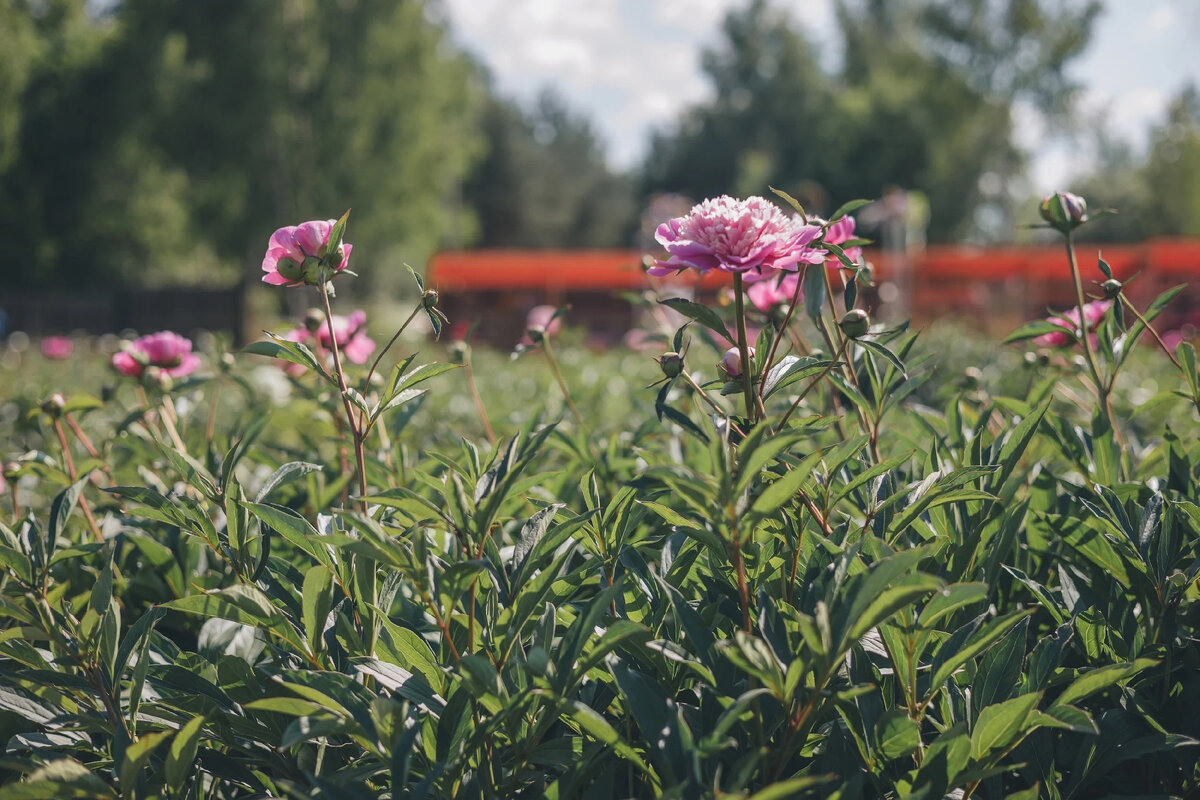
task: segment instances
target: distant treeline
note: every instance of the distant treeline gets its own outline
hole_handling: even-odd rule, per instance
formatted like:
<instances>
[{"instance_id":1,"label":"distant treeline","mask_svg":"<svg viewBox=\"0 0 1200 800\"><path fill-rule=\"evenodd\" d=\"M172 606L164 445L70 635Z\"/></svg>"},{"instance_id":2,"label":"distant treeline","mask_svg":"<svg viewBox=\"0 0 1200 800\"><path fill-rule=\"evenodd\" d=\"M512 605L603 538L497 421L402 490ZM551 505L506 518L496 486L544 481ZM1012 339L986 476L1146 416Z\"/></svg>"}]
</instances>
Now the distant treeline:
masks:
<instances>
[{"instance_id":1,"label":"distant treeline","mask_svg":"<svg viewBox=\"0 0 1200 800\"><path fill-rule=\"evenodd\" d=\"M278 226L353 210L348 239L359 246L360 290L384 292L399 285L401 261L419 265L439 247L625 247L646 244L658 216L687 200L721 193L766 194L770 185L789 190L818 213L852 197L879 197L891 186L920 191L927 200L931 241L1010 239L1029 199L1022 182L1028 156L1012 144L1014 103L1032 103L1056 121L1068 120L1075 89L1063 70L1086 46L1099 5L1091 0L842 0L837 3L837 40L821 42L776 4L754 0L731 12L702 63L715 91L654 137L644 164L626 174L610 169L593 123L552 93L524 107L495 94L485 69L453 44L438 2L417 0L111 0L3 0L0 4L0 235L5 281L13 287L218 286L253 278L268 234ZM1200 149L1195 95L1183 94L1144 162L1114 147L1105 151L1111 180L1093 182L1096 199L1146 210L1114 224L1114 235L1128 239L1151 233L1193 233L1200 220Z\"/></svg>"}]
</instances>

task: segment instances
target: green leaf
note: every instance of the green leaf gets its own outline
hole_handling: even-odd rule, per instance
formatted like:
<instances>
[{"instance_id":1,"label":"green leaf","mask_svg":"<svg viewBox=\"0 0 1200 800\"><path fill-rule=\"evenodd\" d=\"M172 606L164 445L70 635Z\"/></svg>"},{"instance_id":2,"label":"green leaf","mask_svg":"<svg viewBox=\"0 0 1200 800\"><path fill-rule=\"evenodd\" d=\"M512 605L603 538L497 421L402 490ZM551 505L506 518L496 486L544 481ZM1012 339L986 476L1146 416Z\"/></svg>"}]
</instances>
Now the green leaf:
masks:
<instances>
[{"instance_id":1,"label":"green leaf","mask_svg":"<svg viewBox=\"0 0 1200 800\"><path fill-rule=\"evenodd\" d=\"M183 787L188 779L192 764L196 756L205 721L205 716L196 715L175 734L165 760L165 775L167 784L173 787Z\"/></svg>"},{"instance_id":2,"label":"green leaf","mask_svg":"<svg viewBox=\"0 0 1200 800\"><path fill-rule=\"evenodd\" d=\"M88 476L78 480L56 495L52 502L47 533L47 552L52 553L58 538L64 531L67 522L76 504L84 486L88 481Z\"/></svg>"},{"instance_id":3,"label":"green leaf","mask_svg":"<svg viewBox=\"0 0 1200 800\"><path fill-rule=\"evenodd\" d=\"M904 709L891 709L883 714L876 723L875 732L877 747L884 758L891 759L901 758L917 750L921 746L920 728L916 721L910 718Z\"/></svg>"},{"instance_id":4,"label":"green leaf","mask_svg":"<svg viewBox=\"0 0 1200 800\"><path fill-rule=\"evenodd\" d=\"M328 543L319 541L323 538L309 522L292 509L272 504L244 503L243 506L262 522L296 547L312 556L317 562L333 570L335 566L331 547Z\"/></svg>"},{"instance_id":5,"label":"green leaf","mask_svg":"<svg viewBox=\"0 0 1200 800\"><path fill-rule=\"evenodd\" d=\"M808 224L808 218L806 213L799 201L785 191L772 187L768 187L772 193L784 200L799 214L804 224Z\"/></svg>"},{"instance_id":6,"label":"green leaf","mask_svg":"<svg viewBox=\"0 0 1200 800\"><path fill-rule=\"evenodd\" d=\"M986 707L979 712L971 737L971 758L977 761L992 751L1007 747L1016 741L1030 727L1027 722L1042 697L1042 692L1031 692L996 705Z\"/></svg>"},{"instance_id":7,"label":"green leaf","mask_svg":"<svg viewBox=\"0 0 1200 800\"><path fill-rule=\"evenodd\" d=\"M320 471L322 466L314 463L299 461L292 461L284 464L275 470L263 485L255 497L255 503L262 503L275 488L310 473Z\"/></svg>"},{"instance_id":8,"label":"green leaf","mask_svg":"<svg viewBox=\"0 0 1200 800\"><path fill-rule=\"evenodd\" d=\"M775 782L751 795L747 800L789 800L814 787L836 780L837 776L830 774L828 775L804 776Z\"/></svg>"},{"instance_id":9,"label":"green leaf","mask_svg":"<svg viewBox=\"0 0 1200 800\"><path fill-rule=\"evenodd\" d=\"M825 277L822 271L826 268L823 263L815 265L805 265L802 280L804 298L805 312L814 322L820 319L826 299L826 292Z\"/></svg>"},{"instance_id":10,"label":"green leaf","mask_svg":"<svg viewBox=\"0 0 1200 800\"><path fill-rule=\"evenodd\" d=\"M330 569L322 565L315 565L306 572L302 589L302 617L303 625L311 652L318 653L323 650L323 637L326 621L332 607L333 591L333 575Z\"/></svg>"},{"instance_id":11,"label":"green leaf","mask_svg":"<svg viewBox=\"0 0 1200 800\"><path fill-rule=\"evenodd\" d=\"M133 788L142 770L147 764L155 749L164 742L172 735L174 731L159 731L151 733L142 734L136 741L128 746L125 751L125 756L120 768L120 784L122 788L122 794L126 796L133 796Z\"/></svg>"},{"instance_id":12,"label":"green leaf","mask_svg":"<svg viewBox=\"0 0 1200 800\"><path fill-rule=\"evenodd\" d=\"M872 203L874 201L867 199L854 199L843 204L830 216L828 222L832 223L856 210Z\"/></svg>"},{"instance_id":13,"label":"green leaf","mask_svg":"<svg viewBox=\"0 0 1200 800\"><path fill-rule=\"evenodd\" d=\"M726 326L717 313L708 307L682 298L671 298L659 301L660 303L694 320L714 332L727 341L734 341Z\"/></svg>"},{"instance_id":14,"label":"green leaf","mask_svg":"<svg viewBox=\"0 0 1200 800\"><path fill-rule=\"evenodd\" d=\"M1051 707L1073 704L1091 695L1128 678L1158 663L1151 659L1138 659L1132 662L1109 665L1086 671L1072 682L1055 700Z\"/></svg>"}]
</instances>

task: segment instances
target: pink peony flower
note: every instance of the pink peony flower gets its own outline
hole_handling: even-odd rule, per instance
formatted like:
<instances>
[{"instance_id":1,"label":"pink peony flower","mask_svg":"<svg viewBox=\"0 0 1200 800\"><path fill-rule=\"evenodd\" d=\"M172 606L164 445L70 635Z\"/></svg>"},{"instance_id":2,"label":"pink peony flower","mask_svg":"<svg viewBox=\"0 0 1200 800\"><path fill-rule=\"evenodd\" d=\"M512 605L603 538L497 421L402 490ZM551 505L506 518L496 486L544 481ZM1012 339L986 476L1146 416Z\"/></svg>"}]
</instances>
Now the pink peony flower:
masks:
<instances>
[{"instance_id":1,"label":"pink peony flower","mask_svg":"<svg viewBox=\"0 0 1200 800\"><path fill-rule=\"evenodd\" d=\"M73 354L74 344L70 338L61 336L50 336L43 339L40 347L42 355L46 358L52 360L64 360L68 358Z\"/></svg>"},{"instance_id":2,"label":"pink peony flower","mask_svg":"<svg viewBox=\"0 0 1200 800\"><path fill-rule=\"evenodd\" d=\"M1033 344L1040 347L1067 347L1077 342L1077 336L1073 336L1063 331L1053 331L1037 337L1032 340ZM1112 305L1112 300L1106 300L1088 303L1084 305L1084 316L1087 322L1088 331L1093 331ZM1077 307L1068 310L1059 315L1050 317L1047 321L1073 330L1078 332L1080 326L1079 311ZM1095 333L1088 333L1093 343L1097 340Z\"/></svg>"},{"instance_id":3,"label":"pink peony flower","mask_svg":"<svg viewBox=\"0 0 1200 800\"><path fill-rule=\"evenodd\" d=\"M322 259L336 274L347 267L352 248L350 244L338 243L336 254L329 254L329 236L337 220L317 220L278 229L270 237L267 251L262 262L263 282L274 285L296 286L306 283L317 283Z\"/></svg>"},{"instance_id":4,"label":"pink peony flower","mask_svg":"<svg viewBox=\"0 0 1200 800\"><path fill-rule=\"evenodd\" d=\"M377 348L376 342L367 336L365 329L366 317L364 310L356 310L348 316L332 315L332 325L340 354L353 364L365 364ZM322 317L312 331L307 327L299 327L285 334L285 339L310 345L316 344L319 350L326 351L331 350L329 327Z\"/></svg>"},{"instance_id":5,"label":"pink peony flower","mask_svg":"<svg viewBox=\"0 0 1200 800\"><path fill-rule=\"evenodd\" d=\"M856 224L855 218L848 216L843 216L829 226L824 237L823 241L835 245L840 245L857 237L855 232ZM855 246L843 250L850 260L857 263L862 259L862 247ZM842 262L830 253L826 261L828 267L840 267Z\"/></svg>"},{"instance_id":6,"label":"pink peony flower","mask_svg":"<svg viewBox=\"0 0 1200 800\"><path fill-rule=\"evenodd\" d=\"M820 235L820 226L803 224L797 219L790 217L768 200L756 196L741 201L726 195L697 204L687 216L675 218L658 226L655 237L671 256L666 260L658 260L647 272L653 276L662 276L688 268L696 269L702 273L712 270L746 274L747 280L759 280L768 277L767 269L796 271L798 263L821 263L825 254L806 246Z\"/></svg>"},{"instance_id":7,"label":"pink peony flower","mask_svg":"<svg viewBox=\"0 0 1200 800\"><path fill-rule=\"evenodd\" d=\"M171 331L163 331L142 337L126 344L123 350L113 355L112 364L117 371L126 376L140 378L147 367L157 367L164 373L172 377L183 377L193 372L200 365L200 360L192 351L192 341Z\"/></svg>"},{"instance_id":8,"label":"pink peony flower","mask_svg":"<svg viewBox=\"0 0 1200 800\"><path fill-rule=\"evenodd\" d=\"M738 378L742 373L742 367L740 351L738 347L732 347L726 351L717 367L724 372L729 378ZM755 355L755 347L748 347L748 355L752 360Z\"/></svg>"},{"instance_id":9,"label":"pink peony flower","mask_svg":"<svg viewBox=\"0 0 1200 800\"><path fill-rule=\"evenodd\" d=\"M792 302L800 279L799 273L787 273L779 280L771 279L754 282L747 288L746 293L752 304L761 312L768 313L775 308ZM802 290L799 298L803 298Z\"/></svg>"}]
</instances>

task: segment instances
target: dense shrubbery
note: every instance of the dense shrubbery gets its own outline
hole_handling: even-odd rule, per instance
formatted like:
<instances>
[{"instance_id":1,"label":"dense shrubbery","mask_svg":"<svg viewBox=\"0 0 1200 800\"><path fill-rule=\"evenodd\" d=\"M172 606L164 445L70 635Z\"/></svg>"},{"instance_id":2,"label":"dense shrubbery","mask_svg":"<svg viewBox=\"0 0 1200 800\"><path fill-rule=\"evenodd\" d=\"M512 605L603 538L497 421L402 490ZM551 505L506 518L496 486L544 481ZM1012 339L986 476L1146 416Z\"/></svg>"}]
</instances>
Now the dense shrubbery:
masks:
<instances>
[{"instance_id":1,"label":"dense shrubbery","mask_svg":"<svg viewBox=\"0 0 1200 800\"><path fill-rule=\"evenodd\" d=\"M1111 304L1093 332L1065 315L1016 334L1061 348L1029 357L942 333L931 346L906 329L862 329L852 310L862 273L820 227L783 305L726 317L682 300L668 304L695 322L667 335L661 374L647 358L559 347L550 320L534 326L517 362L454 347L449 364L335 367L327 349L360 334L318 314L312 325L186 375L179 343L144 342L116 360L130 375L104 403L66 385L8 431L26 454L6 467L0 649L0 736L6 743L0 797L511 797L1090 796L1198 791L1200 649L1196 646L1200 527L1194 350L1183 344L1168 358L1139 342L1160 306L1133 310L1109 287ZM343 263L339 222L280 271L321 288ZM271 401L253 381L267 354L289 362L290 399ZM438 325L435 294L416 307ZM751 352L745 321L763 326ZM732 343L719 379L711 366Z\"/></svg>"}]
</instances>

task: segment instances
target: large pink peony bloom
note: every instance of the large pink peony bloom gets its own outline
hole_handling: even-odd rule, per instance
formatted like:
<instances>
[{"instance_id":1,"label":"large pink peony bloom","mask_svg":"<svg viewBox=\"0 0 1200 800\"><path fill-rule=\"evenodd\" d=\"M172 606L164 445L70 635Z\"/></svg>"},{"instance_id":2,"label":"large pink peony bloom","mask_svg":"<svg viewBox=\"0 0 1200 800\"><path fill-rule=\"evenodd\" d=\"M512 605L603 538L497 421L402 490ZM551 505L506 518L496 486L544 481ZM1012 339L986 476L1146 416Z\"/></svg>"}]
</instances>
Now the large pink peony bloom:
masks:
<instances>
[{"instance_id":1,"label":"large pink peony bloom","mask_svg":"<svg viewBox=\"0 0 1200 800\"><path fill-rule=\"evenodd\" d=\"M1032 340L1033 344L1040 347L1068 347L1077 341L1077 337L1072 336L1064 331L1053 331L1037 337ZM1088 303L1084 305L1084 314L1089 332L1094 330L1112 305L1112 300L1105 300ZM1049 322L1078 331L1080 326L1079 309L1075 307L1067 310L1061 314L1047 318ZM1095 333L1089 333L1092 343L1096 341Z\"/></svg>"},{"instance_id":2,"label":"large pink peony bloom","mask_svg":"<svg viewBox=\"0 0 1200 800\"><path fill-rule=\"evenodd\" d=\"M702 273L714 270L745 274L747 280L759 280L768 277L768 269L797 271L799 263L821 263L825 258L823 253L807 246L821 234L819 226L803 224L764 198L754 196L742 201L726 195L697 204L687 216L675 218L658 226L655 237L671 257L657 261L647 272L654 276L662 276L688 268L696 269Z\"/></svg>"},{"instance_id":3,"label":"large pink peony bloom","mask_svg":"<svg viewBox=\"0 0 1200 800\"><path fill-rule=\"evenodd\" d=\"M163 331L142 337L127 344L123 350L113 355L111 364L123 375L140 378L147 367L157 367L164 373L172 377L183 377L193 372L200 365L200 360L192 351L192 342L185 337L170 331Z\"/></svg>"},{"instance_id":4,"label":"large pink peony bloom","mask_svg":"<svg viewBox=\"0 0 1200 800\"><path fill-rule=\"evenodd\" d=\"M334 332L340 353L350 362L356 364L365 364L376 349L377 345L375 341L368 337L365 330L366 316L364 310L356 310L348 316L333 315L332 320ZM321 319L319 326L315 326L315 333L304 327L295 328L283 336L288 340L311 345L315 342L321 350L327 351L331 349L328 325Z\"/></svg>"},{"instance_id":5,"label":"large pink peony bloom","mask_svg":"<svg viewBox=\"0 0 1200 800\"><path fill-rule=\"evenodd\" d=\"M336 220L318 220L278 229L270 237L267 251L262 262L263 281L269 284L293 286L313 281L319 260L328 256L329 237ZM351 244L341 243L338 249L339 258L333 272L340 272L347 267L352 248Z\"/></svg>"}]
</instances>

